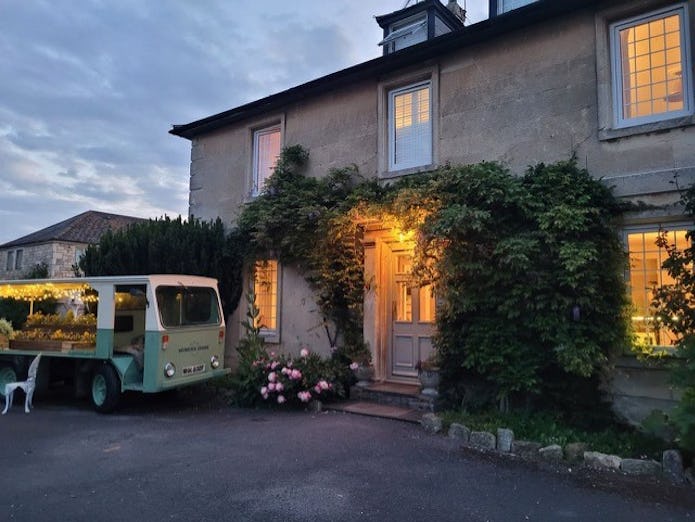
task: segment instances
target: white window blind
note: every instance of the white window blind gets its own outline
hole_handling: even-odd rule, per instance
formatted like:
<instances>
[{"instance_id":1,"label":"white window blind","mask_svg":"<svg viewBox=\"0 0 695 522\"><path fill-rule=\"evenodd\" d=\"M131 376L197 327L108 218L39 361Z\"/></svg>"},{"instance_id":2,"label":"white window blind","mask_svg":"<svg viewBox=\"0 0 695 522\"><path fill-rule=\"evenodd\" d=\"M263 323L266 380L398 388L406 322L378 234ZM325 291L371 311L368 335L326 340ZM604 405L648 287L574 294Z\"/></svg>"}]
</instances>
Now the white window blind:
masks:
<instances>
[{"instance_id":1,"label":"white window blind","mask_svg":"<svg viewBox=\"0 0 695 522\"><path fill-rule=\"evenodd\" d=\"M398 170L432 164L432 146L431 87L430 82L419 84L392 91L389 95L389 170Z\"/></svg>"},{"instance_id":2,"label":"white window blind","mask_svg":"<svg viewBox=\"0 0 695 522\"><path fill-rule=\"evenodd\" d=\"M263 188L265 181L272 173L277 162L281 147L281 135L279 126L272 127L259 130L254 133L254 150L253 173L253 186L252 191L254 195L258 195Z\"/></svg>"}]
</instances>

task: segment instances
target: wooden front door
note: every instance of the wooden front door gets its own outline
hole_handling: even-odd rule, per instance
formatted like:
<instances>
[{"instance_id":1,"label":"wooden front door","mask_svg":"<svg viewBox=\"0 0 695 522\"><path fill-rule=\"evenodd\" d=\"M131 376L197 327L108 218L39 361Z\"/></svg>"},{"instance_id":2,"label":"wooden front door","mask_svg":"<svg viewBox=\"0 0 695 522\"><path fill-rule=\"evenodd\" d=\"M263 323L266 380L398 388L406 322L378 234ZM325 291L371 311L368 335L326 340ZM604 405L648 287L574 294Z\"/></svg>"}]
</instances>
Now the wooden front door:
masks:
<instances>
[{"instance_id":1,"label":"wooden front door","mask_svg":"<svg viewBox=\"0 0 695 522\"><path fill-rule=\"evenodd\" d=\"M431 286L419 287L415 286L410 275L412 263L412 255L409 251L392 253L390 294L391 304L390 322L391 326L391 338L389 354L390 378L397 380L413 380L417 378L417 361L426 359L432 352L432 336L434 332L435 308L435 300Z\"/></svg>"}]
</instances>

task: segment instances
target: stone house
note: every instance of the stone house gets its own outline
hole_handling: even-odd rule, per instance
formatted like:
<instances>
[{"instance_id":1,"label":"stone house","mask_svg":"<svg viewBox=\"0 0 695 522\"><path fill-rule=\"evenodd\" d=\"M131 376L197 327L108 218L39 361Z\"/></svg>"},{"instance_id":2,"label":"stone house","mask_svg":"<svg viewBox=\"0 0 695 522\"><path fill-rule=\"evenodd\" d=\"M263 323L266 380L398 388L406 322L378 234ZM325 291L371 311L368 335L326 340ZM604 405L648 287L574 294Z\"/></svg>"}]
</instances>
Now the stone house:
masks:
<instances>
[{"instance_id":1,"label":"stone house","mask_svg":"<svg viewBox=\"0 0 695 522\"><path fill-rule=\"evenodd\" d=\"M233 221L241 205L259 193L282 146L300 144L311 152L309 175L319 177L332 169L355 163L362 174L386 181L435 169L438 165L499 161L520 174L530 164L563 160L574 154L592 175L605 181L618 197L649 204L649 209L625 214L622 233L631 262L626 284L634 306L633 321L638 335L656 344L669 344L669 333L654 326L649 308L651 288L668 280L660 266L664 253L654 243L658 230L666 229L675 243L682 243L688 223L678 205L678 189L695 181L695 105L693 99L693 28L695 0L490 0L490 19L465 26L462 10L455 1L424 0L376 19L384 31L383 56L198 121L174 126L170 133L191 140L189 215ZM410 383L416 376L415 364L429 352L434 307L419 293L407 297L411 310L407 324L398 317L399 284L413 245L398 240L395 231L376 226L365 231L365 272L374 274L377 291L366 294L364 336L372 351L377 380ZM255 274L262 312L270 318L267 339L287 351L296 351L301 343L325 348L310 289L291 267L280 266L272 260ZM614 402L627 417L636 421L653 408L667 409L675 398L660 369L645 369L629 356L616 369L612 389ZM228 339L239 338L239 317L232 317Z\"/></svg>"},{"instance_id":2,"label":"stone house","mask_svg":"<svg viewBox=\"0 0 695 522\"><path fill-rule=\"evenodd\" d=\"M73 268L89 244L95 244L106 231L117 231L144 220L140 218L94 211L87 211L81 214L4 244L0 246L0 280L22 279L34 266L43 263L47 264L50 278L67 278L75 276Z\"/></svg>"}]
</instances>

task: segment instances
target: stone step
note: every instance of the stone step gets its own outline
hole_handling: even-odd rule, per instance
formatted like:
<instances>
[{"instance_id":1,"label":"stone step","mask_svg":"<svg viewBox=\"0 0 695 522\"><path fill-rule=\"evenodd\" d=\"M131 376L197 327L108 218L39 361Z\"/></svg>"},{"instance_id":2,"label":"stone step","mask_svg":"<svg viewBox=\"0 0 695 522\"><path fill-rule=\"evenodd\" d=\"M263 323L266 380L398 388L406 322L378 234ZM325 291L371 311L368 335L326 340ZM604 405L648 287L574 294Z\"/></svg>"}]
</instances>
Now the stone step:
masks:
<instances>
[{"instance_id":1,"label":"stone step","mask_svg":"<svg viewBox=\"0 0 695 522\"><path fill-rule=\"evenodd\" d=\"M425 412L409 408L354 400L349 400L336 403L332 403L324 405L324 410L339 411L354 414L378 417L414 423L420 423L421 419Z\"/></svg>"},{"instance_id":2,"label":"stone step","mask_svg":"<svg viewBox=\"0 0 695 522\"><path fill-rule=\"evenodd\" d=\"M419 394L420 388L416 385L393 383L374 383L367 387L353 386L350 390L350 398L353 400L397 407L424 412L430 412L434 411L434 398Z\"/></svg>"}]
</instances>

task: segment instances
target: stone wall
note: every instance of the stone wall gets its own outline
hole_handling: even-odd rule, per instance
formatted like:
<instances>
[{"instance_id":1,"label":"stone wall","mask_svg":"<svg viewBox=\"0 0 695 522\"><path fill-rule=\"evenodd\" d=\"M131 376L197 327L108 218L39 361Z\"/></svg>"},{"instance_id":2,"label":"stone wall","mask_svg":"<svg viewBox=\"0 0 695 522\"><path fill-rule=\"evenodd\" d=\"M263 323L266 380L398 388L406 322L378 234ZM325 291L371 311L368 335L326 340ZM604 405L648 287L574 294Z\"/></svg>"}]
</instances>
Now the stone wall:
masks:
<instances>
[{"instance_id":1,"label":"stone wall","mask_svg":"<svg viewBox=\"0 0 695 522\"><path fill-rule=\"evenodd\" d=\"M75 262L76 254L78 250L82 252L86 249L87 244L79 243L52 242L35 245L26 245L0 250L0 280L8 280L24 278L28 272L37 264L44 263L49 266L49 278L67 278L75 276L72 267ZM10 251L14 257L18 250L22 250L22 262L20 268L7 270L7 256Z\"/></svg>"}]
</instances>

